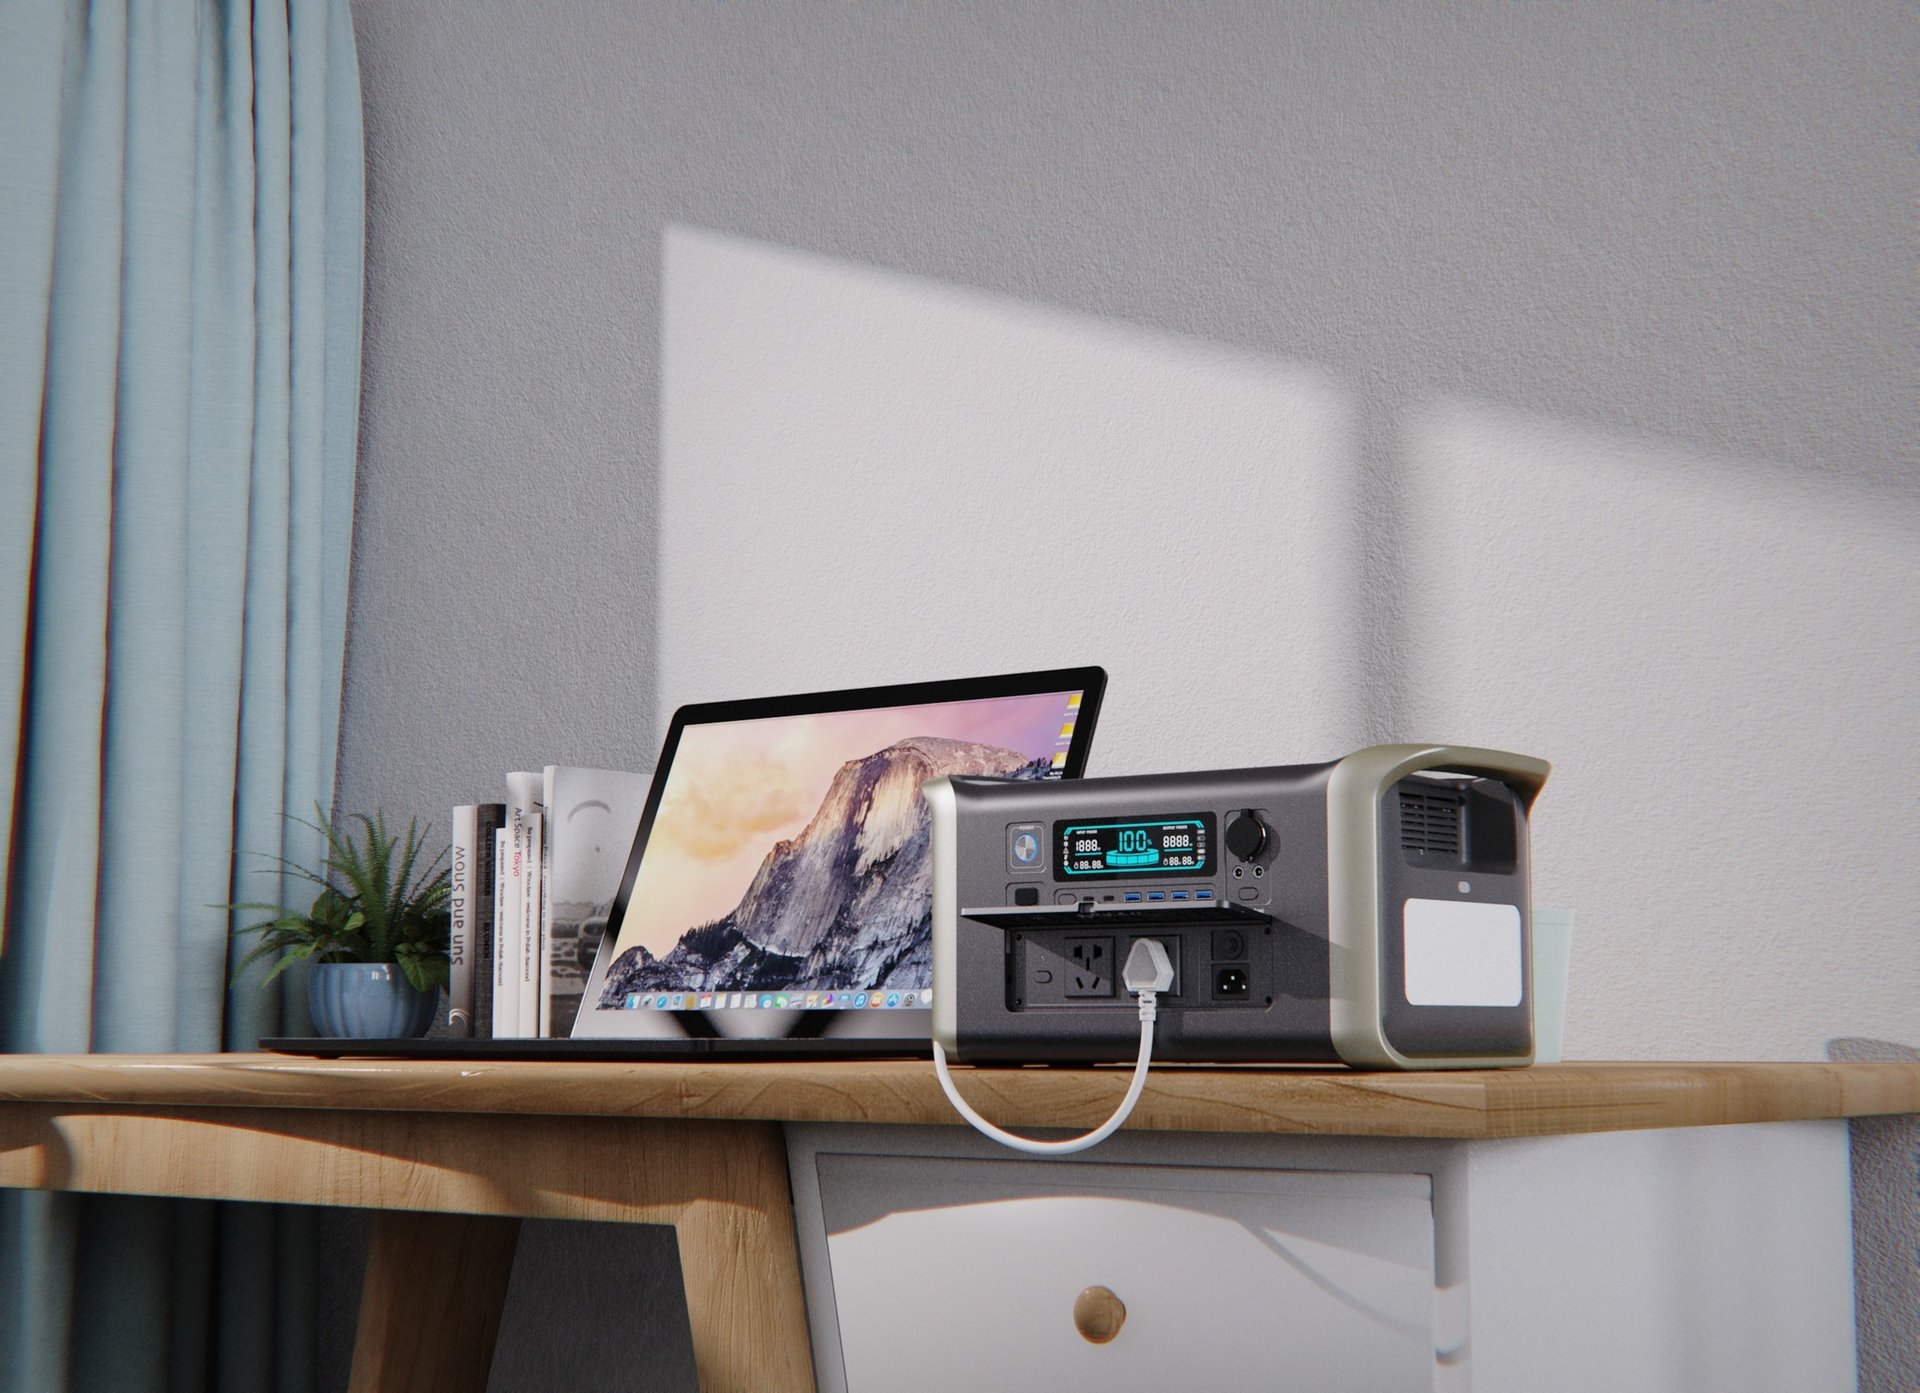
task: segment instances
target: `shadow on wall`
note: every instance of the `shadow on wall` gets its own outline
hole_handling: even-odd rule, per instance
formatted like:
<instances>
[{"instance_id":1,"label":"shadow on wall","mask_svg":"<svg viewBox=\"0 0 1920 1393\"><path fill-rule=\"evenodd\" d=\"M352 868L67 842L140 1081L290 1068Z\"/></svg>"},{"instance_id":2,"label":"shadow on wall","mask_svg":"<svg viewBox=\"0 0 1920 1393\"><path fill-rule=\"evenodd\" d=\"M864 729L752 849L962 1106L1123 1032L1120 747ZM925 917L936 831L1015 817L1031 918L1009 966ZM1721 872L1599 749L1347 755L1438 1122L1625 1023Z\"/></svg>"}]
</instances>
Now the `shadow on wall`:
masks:
<instances>
[{"instance_id":1,"label":"shadow on wall","mask_svg":"<svg viewBox=\"0 0 1920 1393\"><path fill-rule=\"evenodd\" d=\"M665 702L1100 661L1113 677L1093 774L1322 759L1376 739L1437 738L1522 748L1557 764L1536 824L1537 899L1579 909L1567 1036L1568 1057L1815 1057L1830 1034L1900 1034L1920 998L1920 965L1898 940L1920 878L1895 843L1920 820L1911 782L1886 775L1910 739L1920 657L1914 506L1809 487L1779 463L1720 461L1478 403L1444 400L1397 412L1390 459L1361 457L1355 394L1323 370L695 229L670 228L665 244L660 668Z\"/></svg>"}]
</instances>

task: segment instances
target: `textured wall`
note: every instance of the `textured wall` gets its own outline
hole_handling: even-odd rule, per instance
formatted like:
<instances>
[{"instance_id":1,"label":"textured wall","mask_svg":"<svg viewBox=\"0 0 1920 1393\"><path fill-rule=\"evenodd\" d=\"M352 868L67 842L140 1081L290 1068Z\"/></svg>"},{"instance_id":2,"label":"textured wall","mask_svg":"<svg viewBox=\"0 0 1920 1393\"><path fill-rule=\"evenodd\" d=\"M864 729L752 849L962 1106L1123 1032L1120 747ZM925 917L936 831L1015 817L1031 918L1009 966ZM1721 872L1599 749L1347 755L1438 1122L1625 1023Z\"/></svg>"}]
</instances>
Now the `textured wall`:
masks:
<instances>
[{"instance_id":1,"label":"textured wall","mask_svg":"<svg viewBox=\"0 0 1920 1393\"><path fill-rule=\"evenodd\" d=\"M1176 332L1326 372L1352 397L1355 451L1384 523L1401 411L1439 394L1502 405L1878 499L1910 491L1914 432L1910 196L1920 172L1904 90L1919 48L1905 6L1611 6L1526 13L1498 7L940 5L931 7L359 1L356 13L367 105L369 256L365 413L340 797L444 819L443 806L492 791L502 770L554 759L645 766L676 693L656 689L661 232L679 222ZM1367 632L1393 669L1396 594L1384 580L1368 590Z\"/></svg>"}]
</instances>

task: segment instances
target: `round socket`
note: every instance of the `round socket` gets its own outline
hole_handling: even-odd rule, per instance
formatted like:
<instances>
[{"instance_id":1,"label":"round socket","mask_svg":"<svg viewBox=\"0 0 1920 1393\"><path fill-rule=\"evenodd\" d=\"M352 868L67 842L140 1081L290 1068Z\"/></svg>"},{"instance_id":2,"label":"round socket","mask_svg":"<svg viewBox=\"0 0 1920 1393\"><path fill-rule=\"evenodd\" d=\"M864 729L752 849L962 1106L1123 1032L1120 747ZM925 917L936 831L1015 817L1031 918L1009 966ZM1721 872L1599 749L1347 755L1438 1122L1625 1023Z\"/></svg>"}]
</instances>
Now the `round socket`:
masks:
<instances>
[{"instance_id":1,"label":"round socket","mask_svg":"<svg viewBox=\"0 0 1920 1393\"><path fill-rule=\"evenodd\" d=\"M1212 958L1217 961L1222 960L1244 960L1247 956L1245 933L1237 929L1222 929L1213 931L1212 940Z\"/></svg>"}]
</instances>

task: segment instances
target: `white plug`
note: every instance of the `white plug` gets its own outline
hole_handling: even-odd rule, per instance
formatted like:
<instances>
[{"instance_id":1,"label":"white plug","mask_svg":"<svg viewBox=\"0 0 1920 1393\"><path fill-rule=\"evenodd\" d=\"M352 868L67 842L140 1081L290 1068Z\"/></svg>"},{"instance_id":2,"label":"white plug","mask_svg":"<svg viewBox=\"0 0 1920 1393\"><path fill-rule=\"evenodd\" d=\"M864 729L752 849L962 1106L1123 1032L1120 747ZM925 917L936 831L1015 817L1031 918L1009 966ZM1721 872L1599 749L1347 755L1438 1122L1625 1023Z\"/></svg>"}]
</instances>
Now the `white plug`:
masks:
<instances>
[{"instance_id":1,"label":"white plug","mask_svg":"<svg viewBox=\"0 0 1920 1393\"><path fill-rule=\"evenodd\" d=\"M1123 980L1129 992L1158 994L1167 991L1173 984L1175 972L1167 951L1159 940L1143 938L1134 941L1123 969Z\"/></svg>"}]
</instances>

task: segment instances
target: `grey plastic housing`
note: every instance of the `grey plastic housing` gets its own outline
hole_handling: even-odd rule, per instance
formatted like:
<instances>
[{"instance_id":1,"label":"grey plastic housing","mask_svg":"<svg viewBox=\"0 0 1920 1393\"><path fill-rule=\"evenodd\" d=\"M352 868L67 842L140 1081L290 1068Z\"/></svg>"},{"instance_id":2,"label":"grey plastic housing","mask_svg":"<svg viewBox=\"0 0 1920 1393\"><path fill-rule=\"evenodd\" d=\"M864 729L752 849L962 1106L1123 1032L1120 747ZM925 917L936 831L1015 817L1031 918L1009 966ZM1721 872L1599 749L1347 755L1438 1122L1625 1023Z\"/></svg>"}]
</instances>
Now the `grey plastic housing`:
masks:
<instances>
[{"instance_id":1,"label":"grey plastic housing","mask_svg":"<svg viewBox=\"0 0 1920 1393\"><path fill-rule=\"evenodd\" d=\"M1526 755L1446 745L1379 746L1323 764L1057 782L945 778L923 786L932 822L933 1033L950 1055L973 1063L1126 1062L1137 1051L1137 1019L1130 999L1114 980L1134 940L1153 936L1172 956L1176 982L1160 999L1155 1058L1199 1062L1340 1062L1370 1068L1450 1068L1523 1065L1532 1061L1529 813L1550 766ZM1517 1007L1416 1007L1405 996L1398 895L1444 893L1518 909L1526 986ZM1115 874L1080 883L1058 873L1048 830L1064 820L1155 818L1210 815L1215 832L1205 872ZM1494 832L1454 856L1402 848L1394 790L1403 783L1420 793L1467 801ZM1242 816L1255 817L1265 835L1248 855L1230 853L1225 829ZM1011 835L1039 825L1044 854L1031 865L1009 855Z\"/></svg>"}]
</instances>

